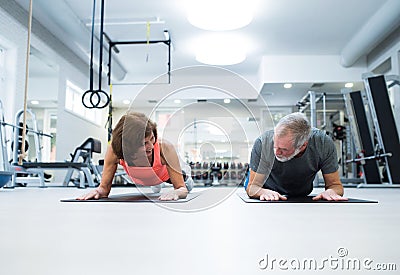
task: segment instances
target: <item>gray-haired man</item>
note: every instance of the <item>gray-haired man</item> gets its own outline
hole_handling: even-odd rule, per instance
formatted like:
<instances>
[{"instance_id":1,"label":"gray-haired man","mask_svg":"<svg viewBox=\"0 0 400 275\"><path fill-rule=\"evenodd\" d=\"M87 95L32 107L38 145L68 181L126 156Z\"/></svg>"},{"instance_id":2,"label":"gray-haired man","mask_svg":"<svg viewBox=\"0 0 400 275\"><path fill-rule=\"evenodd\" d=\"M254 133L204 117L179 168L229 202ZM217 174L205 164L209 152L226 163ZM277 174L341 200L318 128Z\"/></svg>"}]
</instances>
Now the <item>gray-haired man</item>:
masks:
<instances>
[{"instance_id":1,"label":"gray-haired man","mask_svg":"<svg viewBox=\"0 0 400 275\"><path fill-rule=\"evenodd\" d=\"M261 200L287 200L286 196L305 196L311 193L313 186L313 181L318 171L322 172L325 183L325 191L313 198L315 200L323 199L328 200L348 200L343 197L343 187L340 180L338 169L338 164L336 150L332 139L323 131L311 127L305 115L301 113L292 113L282 118L273 130L267 131L256 140L251 153L249 177L245 184L247 194L252 198L257 198Z\"/></svg>"}]
</instances>

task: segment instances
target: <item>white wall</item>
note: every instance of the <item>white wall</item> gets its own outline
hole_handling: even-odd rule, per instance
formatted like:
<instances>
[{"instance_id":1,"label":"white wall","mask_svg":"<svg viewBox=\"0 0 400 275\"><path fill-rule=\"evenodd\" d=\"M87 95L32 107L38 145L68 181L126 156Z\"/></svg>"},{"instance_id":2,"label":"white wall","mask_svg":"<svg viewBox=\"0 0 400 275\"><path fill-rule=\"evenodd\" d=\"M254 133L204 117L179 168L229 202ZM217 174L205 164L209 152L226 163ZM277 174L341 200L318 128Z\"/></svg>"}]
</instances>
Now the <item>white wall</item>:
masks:
<instances>
[{"instance_id":1,"label":"white wall","mask_svg":"<svg viewBox=\"0 0 400 275\"><path fill-rule=\"evenodd\" d=\"M58 82L58 77L30 77L29 80L29 99L41 100L50 101L55 101L55 103L58 99L58 91L59 87Z\"/></svg>"},{"instance_id":2,"label":"white wall","mask_svg":"<svg viewBox=\"0 0 400 275\"><path fill-rule=\"evenodd\" d=\"M5 90L0 91L0 99L3 101L5 110L5 120L9 122L14 120L14 115L17 108L22 106L20 100L23 96L25 81L25 61L26 51L27 31L23 28L20 25L17 21L1 8L0 9L0 46L6 50L6 65L7 71L5 72L6 78L6 85Z\"/></svg>"},{"instance_id":3,"label":"white wall","mask_svg":"<svg viewBox=\"0 0 400 275\"><path fill-rule=\"evenodd\" d=\"M9 123L14 123L14 118L16 110L21 107L19 98L23 98L24 87L25 83L25 64L26 48L27 34L26 30L20 27L19 23L0 7L0 45L5 51L5 71L2 72L4 79L0 92L0 98L3 103L4 109L4 120ZM6 139L11 141L12 135L12 130L10 127L6 127ZM10 156L10 143L8 143L8 156Z\"/></svg>"},{"instance_id":4,"label":"white wall","mask_svg":"<svg viewBox=\"0 0 400 275\"><path fill-rule=\"evenodd\" d=\"M65 99L66 81L71 80L81 87L85 87L87 84L87 77L74 70L72 67L67 69L65 66L61 73L60 71L59 80L58 108L57 117L57 160L64 160L69 154L74 152L74 149L89 137L93 137L102 141L102 156L94 155L95 159L105 156L104 155L107 144L107 132L103 125L97 125L65 110ZM104 125L106 120L106 110L103 111Z\"/></svg>"}]
</instances>

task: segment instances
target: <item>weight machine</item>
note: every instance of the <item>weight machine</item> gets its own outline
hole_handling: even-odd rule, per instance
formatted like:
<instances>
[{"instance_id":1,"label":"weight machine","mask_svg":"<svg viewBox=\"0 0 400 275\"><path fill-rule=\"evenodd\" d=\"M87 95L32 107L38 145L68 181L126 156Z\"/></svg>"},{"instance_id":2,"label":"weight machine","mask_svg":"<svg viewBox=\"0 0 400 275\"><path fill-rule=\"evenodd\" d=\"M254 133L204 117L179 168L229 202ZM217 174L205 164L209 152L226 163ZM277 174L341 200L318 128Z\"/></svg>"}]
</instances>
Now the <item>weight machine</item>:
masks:
<instances>
[{"instance_id":1,"label":"weight machine","mask_svg":"<svg viewBox=\"0 0 400 275\"><path fill-rule=\"evenodd\" d=\"M309 107L311 113L310 117L310 121L311 127L313 127L317 128L317 115L316 104L320 101L322 100L323 123L324 124L320 127L324 129L326 126L326 94L324 93L317 93L314 91L308 91L308 93L295 105L298 107L298 111L302 113L306 111Z\"/></svg>"},{"instance_id":2,"label":"weight machine","mask_svg":"<svg viewBox=\"0 0 400 275\"><path fill-rule=\"evenodd\" d=\"M349 169L346 162L347 155L350 154L352 158L354 149L351 141L352 137L348 132L349 130L345 125L345 119L344 112L338 111L329 116L329 121L332 122L333 127L332 132L332 139L340 141L340 163L342 171L341 178L342 183L351 186L352 186L363 181L357 177L357 173L355 172L357 168L355 164L351 167L352 175L351 177L348 173ZM318 128L326 131L330 131L328 125L328 120L327 116L330 111L327 108L328 101L338 101L343 102L343 99L341 95L331 94L327 94L322 92L308 91L296 105L298 107L298 111L303 113L309 109L310 113L310 123L312 127ZM322 113L321 121L321 125L317 126L317 114L318 112ZM317 175L314 181L314 187L320 186L320 181ZM338 116L339 124L337 125L333 122L333 118ZM321 106L321 110L317 110L317 105L319 102Z\"/></svg>"},{"instance_id":3,"label":"weight machine","mask_svg":"<svg viewBox=\"0 0 400 275\"><path fill-rule=\"evenodd\" d=\"M19 130L24 127L18 126L24 111L18 111L15 117L15 124L11 124L4 121L4 112L2 103L0 100L0 117L1 115L0 129L1 155L3 164L2 170L13 173L12 181L6 185L6 188L13 188L20 184L25 184L38 182L40 187L45 187L45 175L44 170L66 169L67 173L63 183L66 187L71 181L75 182L73 177L74 173L78 173L79 188L86 188L86 181L90 187L96 187L95 180L100 184L101 178L101 174L97 166L93 162L92 153L101 153L101 141L89 137L83 144L76 148L74 154L71 155L72 159L70 162L42 162L40 136L51 137L53 136L38 131L35 115L30 109L25 110L31 116L31 128L28 128L29 133L33 135L35 146L35 162L24 161L21 166L17 164L20 152L19 151ZM13 159L9 162L8 155L6 133L6 126L14 129L12 152Z\"/></svg>"},{"instance_id":4,"label":"weight machine","mask_svg":"<svg viewBox=\"0 0 400 275\"><path fill-rule=\"evenodd\" d=\"M400 163L400 146L398 133L388 94L388 88L400 84L399 76L375 76L371 74L364 74L363 78L365 89L364 95L359 91L353 91L350 89L341 89L345 102L350 124L358 157L347 162L359 162L364 176L364 183L360 184L359 187L365 186L372 187L398 187L394 184L400 184L400 172L398 168L398 163ZM378 166L383 165L383 178Z\"/></svg>"}]
</instances>

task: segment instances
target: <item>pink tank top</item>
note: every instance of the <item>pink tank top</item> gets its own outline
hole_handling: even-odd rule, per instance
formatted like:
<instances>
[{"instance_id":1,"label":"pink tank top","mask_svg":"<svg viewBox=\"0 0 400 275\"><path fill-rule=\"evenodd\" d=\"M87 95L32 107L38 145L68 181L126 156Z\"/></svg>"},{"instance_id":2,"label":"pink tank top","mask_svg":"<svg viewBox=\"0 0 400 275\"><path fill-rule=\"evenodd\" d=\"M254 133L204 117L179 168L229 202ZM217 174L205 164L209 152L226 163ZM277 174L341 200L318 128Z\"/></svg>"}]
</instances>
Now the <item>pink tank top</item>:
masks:
<instances>
[{"instance_id":1,"label":"pink tank top","mask_svg":"<svg viewBox=\"0 0 400 275\"><path fill-rule=\"evenodd\" d=\"M167 170L167 166L162 164L161 161L160 146L157 140L154 145L153 152L153 167L144 167L128 166L126 162L121 158L120 163L124 168L129 177L131 178L134 183L146 186L151 186L159 184L168 180L169 179L169 175Z\"/></svg>"}]
</instances>

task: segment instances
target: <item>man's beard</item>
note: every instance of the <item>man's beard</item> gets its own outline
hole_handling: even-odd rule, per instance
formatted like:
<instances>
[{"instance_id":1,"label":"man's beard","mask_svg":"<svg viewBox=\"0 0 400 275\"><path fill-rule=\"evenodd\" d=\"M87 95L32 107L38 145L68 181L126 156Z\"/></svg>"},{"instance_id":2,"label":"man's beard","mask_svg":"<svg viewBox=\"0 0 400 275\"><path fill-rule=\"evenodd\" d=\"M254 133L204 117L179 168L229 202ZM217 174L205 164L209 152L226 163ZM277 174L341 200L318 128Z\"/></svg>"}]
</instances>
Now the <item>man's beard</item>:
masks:
<instances>
[{"instance_id":1,"label":"man's beard","mask_svg":"<svg viewBox=\"0 0 400 275\"><path fill-rule=\"evenodd\" d=\"M279 157L275 155L276 159L281 162L286 162L292 159L297 155L300 153L300 148L296 148L298 149L295 149L294 153L291 155L287 157Z\"/></svg>"}]
</instances>

